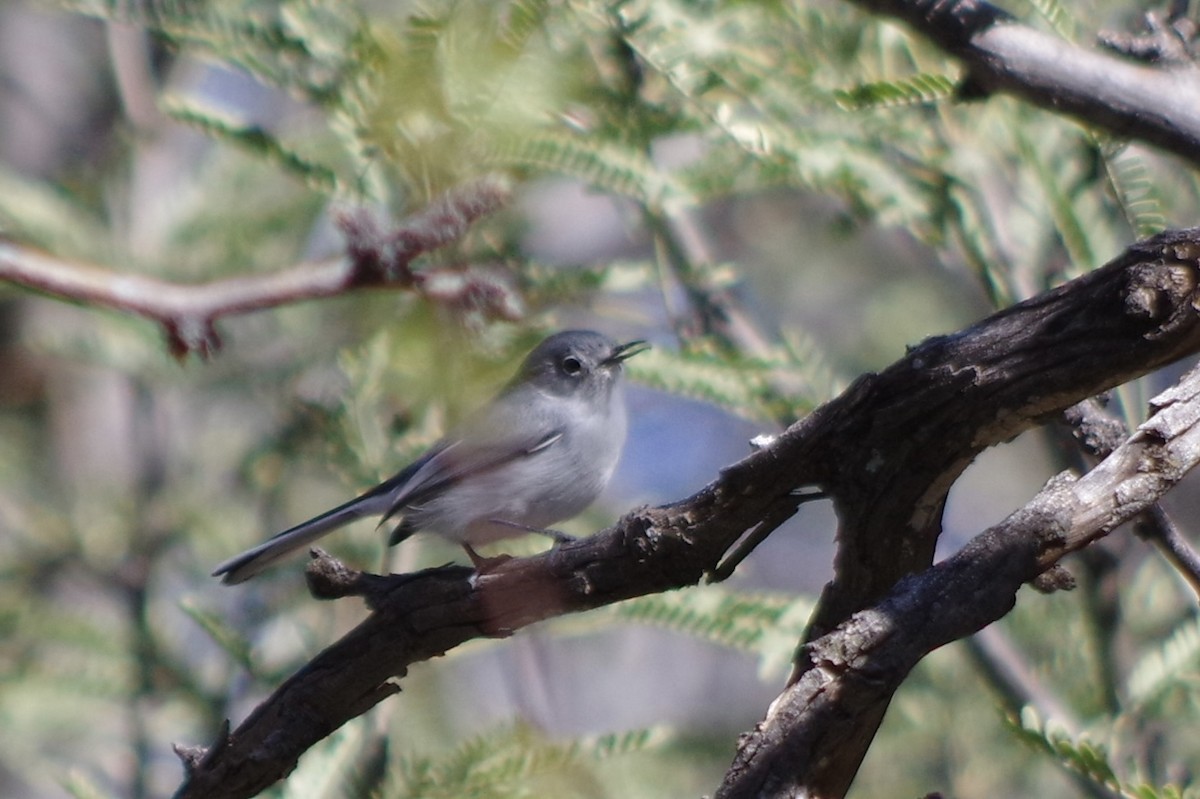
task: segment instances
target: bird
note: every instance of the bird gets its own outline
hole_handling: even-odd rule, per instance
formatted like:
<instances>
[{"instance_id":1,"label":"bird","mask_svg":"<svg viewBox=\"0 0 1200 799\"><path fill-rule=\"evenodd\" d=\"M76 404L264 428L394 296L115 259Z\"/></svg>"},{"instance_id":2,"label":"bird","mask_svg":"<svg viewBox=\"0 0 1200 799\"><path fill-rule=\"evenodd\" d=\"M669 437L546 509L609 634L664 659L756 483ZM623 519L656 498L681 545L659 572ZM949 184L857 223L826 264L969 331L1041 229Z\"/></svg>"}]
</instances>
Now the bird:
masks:
<instances>
[{"instance_id":1,"label":"bird","mask_svg":"<svg viewBox=\"0 0 1200 799\"><path fill-rule=\"evenodd\" d=\"M603 334L588 330L567 330L546 337L526 356L515 375L493 399L397 474L349 501L297 525L220 564L211 574L229 585L244 582L292 552L361 517L381 516L380 525L398 519L388 541L391 546L419 531L437 534L462 545L478 571L489 563L473 547L526 532L542 533L562 542L571 538L548 527L578 514L594 501L613 475L625 441L627 424L621 377L623 362L650 347L643 339L620 344Z\"/></svg>"}]
</instances>

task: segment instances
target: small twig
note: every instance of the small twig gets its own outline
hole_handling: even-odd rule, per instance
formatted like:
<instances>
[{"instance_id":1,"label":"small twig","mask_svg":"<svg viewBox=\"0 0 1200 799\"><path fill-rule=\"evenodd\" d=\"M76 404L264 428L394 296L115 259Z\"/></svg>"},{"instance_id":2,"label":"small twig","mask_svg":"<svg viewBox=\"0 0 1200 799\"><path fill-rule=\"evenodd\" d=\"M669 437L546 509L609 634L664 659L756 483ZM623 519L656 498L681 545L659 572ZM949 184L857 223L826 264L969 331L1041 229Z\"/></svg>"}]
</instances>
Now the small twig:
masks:
<instances>
[{"instance_id":1,"label":"small twig","mask_svg":"<svg viewBox=\"0 0 1200 799\"><path fill-rule=\"evenodd\" d=\"M1160 505L1156 505L1136 521L1134 527L1135 534L1153 544L1186 580L1200 601L1200 556L1181 533L1177 525Z\"/></svg>"},{"instance_id":2,"label":"small twig","mask_svg":"<svg viewBox=\"0 0 1200 799\"><path fill-rule=\"evenodd\" d=\"M1196 23L1186 16L1170 18L1151 10L1143 16L1145 32L1133 33L1125 31L1101 31L1097 37L1100 45L1115 52L1137 60L1152 63L1189 64L1194 60L1193 43L1197 32Z\"/></svg>"},{"instance_id":3,"label":"small twig","mask_svg":"<svg viewBox=\"0 0 1200 799\"><path fill-rule=\"evenodd\" d=\"M468 568L451 564L426 569L414 573L378 575L350 568L317 546L310 550L311 559L305 571L305 578L311 595L318 600L334 600L354 596L362 597L369 609L377 610L385 604L390 593L407 584L433 574L462 578L470 575L472 570Z\"/></svg>"},{"instance_id":4,"label":"small twig","mask_svg":"<svg viewBox=\"0 0 1200 799\"><path fill-rule=\"evenodd\" d=\"M1108 456L1129 434L1128 427L1124 421L1107 410L1107 398L1089 398L1063 411L1063 418L1082 451L1089 459L1090 466Z\"/></svg>"},{"instance_id":5,"label":"small twig","mask_svg":"<svg viewBox=\"0 0 1200 799\"><path fill-rule=\"evenodd\" d=\"M729 578L740 564L772 533L792 516L800 505L810 501L828 498L827 494L819 490L805 493L790 492L796 498L795 506L782 506L776 513L766 518L741 538L716 566L707 575L707 583L719 583Z\"/></svg>"},{"instance_id":6,"label":"small twig","mask_svg":"<svg viewBox=\"0 0 1200 799\"><path fill-rule=\"evenodd\" d=\"M387 287L416 290L437 301L507 319L521 315L519 300L502 281L478 272L445 269L413 272L410 265L416 257L459 239L474 222L501 207L510 197L507 183L497 178L486 178L455 191L402 221L394 230L382 233L362 211L343 215L340 222L347 239L348 254L340 258L304 263L263 275L241 276L188 286L144 275L123 274L94 265L70 261L0 238L0 279L67 301L110 308L147 317L162 325L172 354L180 358L194 352L205 358L220 348L221 340L215 325L220 318L343 293L360 287Z\"/></svg>"}]
</instances>

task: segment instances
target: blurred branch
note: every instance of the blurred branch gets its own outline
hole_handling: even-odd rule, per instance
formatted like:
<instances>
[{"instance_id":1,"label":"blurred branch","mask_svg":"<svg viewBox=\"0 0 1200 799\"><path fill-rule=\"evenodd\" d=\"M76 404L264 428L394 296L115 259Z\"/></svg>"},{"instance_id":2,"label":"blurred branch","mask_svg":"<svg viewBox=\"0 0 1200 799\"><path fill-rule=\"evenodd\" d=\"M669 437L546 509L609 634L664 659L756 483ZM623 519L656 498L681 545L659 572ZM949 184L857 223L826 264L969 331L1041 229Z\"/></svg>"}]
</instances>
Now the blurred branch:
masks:
<instances>
[{"instance_id":1,"label":"blurred branch","mask_svg":"<svg viewBox=\"0 0 1200 799\"><path fill-rule=\"evenodd\" d=\"M163 327L172 353L179 358L194 352L206 357L221 346L215 323L219 318L339 294L363 287L386 287L416 290L442 303L480 305L488 314L510 318L520 315L519 303L506 286L454 270L413 271L411 264L417 257L461 238L473 223L504 205L510 196L507 184L498 178L485 178L445 195L441 200L403 220L395 229L383 232L363 210L345 213L337 220L347 240L347 255L336 259L301 264L265 275L240 276L187 286L143 275L123 274L92 265L68 261L0 238L0 280L29 288L60 299L132 313L152 319Z\"/></svg>"},{"instance_id":2,"label":"blurred branch","mask_svg":"<svg viewBox=\"0 0 1200 799\"><path fill-rule=\"evenodd\" d=\"M154 80L148 34L143 28L108 20L105 25L108 53L111 63L116 86L126 118L141 134L148 134L160 129L165 119L157 104L156 95L157 88Z\"/></svg>"},{"instance_id":3,"label":"blurred branch","mask_svg":"<svg viewBox=\"0 0 1200 799\"><path fill-rule=\"evenodd\" d=\"M1085 49L1014 21L1007 12L982 0L951 0L942 3L925 0L850 0L867 11L902 20L950 54L962 60L968 71L966 94L1007 92L1054 113L1065 113L1090 126L1098 127L1117 137L1140 139L1200 165L1200 70L1189 60L1143 64L1114 54Z\"/></svg>"},{"instance_id":4,"label":"blurred branch","mask_svg":"<svg viewBox=\"0 0 1200 799\"><path fill-rule=\"evenodd\" d=\"M374 611L362 624L283 684L235 730L207 749L181 750L188 773L178 797L251 796L289 773L310 745L398 690L391 678L474 637L503 636L538 620L697 583L748 529L795 511L804 486L818 485L833 497L840 515L838 574L825 591L790 684L758 728L744 736L719 796L842 796L854 776L892 693L925 652L972 633L1009 611L1019 586L1055 568L1058 560L1148 508L1200 458L1200 380L1194 374L1178 389L1159 398L1155 416L1081 480L1056 479L1023 509L981 535L951 559L930 568L947 491L979 451L1009 439L1083 399L1200 350L1200 320L1195 303L1200 271L1200 229L1166 233L1135 245L1106 266L956 333L924 341L886 371L866 376L750 456L726 468L701 492L671 505L630 512L613 528L536 556L511 560L480 576L458 566L392 577L359 574L323 558L310 581L322 596L363 594Z\"/></svg>"},{"instance_id":5,"label":"blurred branch","mask_svg":"<svg viewBox=\"0 0 1200 799\"><path fill-rule=\"evenodd\" d=\"M1001 703L1011 718L1018 719L1023 709L1033 707L1041 719L1053 719L1057 728L1065 730L1073 738L1081 732L1081 726L1070 710L1045 686L1017 648L998 625L992 625L965 639L966 651L992 687L999 694ZM1059 766L1081 795L1102 799L1118 799L1120 794L1067 767L1059 761L1053 761Z\"/></svg>"},{"instance_id":6,"label":"blurred branch","mask_svg":"<svg viewBox=\"0 0 1200 799\"><path fill-rule=\"evenodd\" d=\"M996 691L1006 712L1015 717L1027 706L1035 707L1040 718L1052 720L1074 738L1084 729L1073 712L1045 685L1036 672L1025 660L1024 655L999 626L990 626L965 639L966 652L988 679L989 683Z\"/></svg>"},{"instance_id":7,"label":"blurred branch","mask_svg":"<svg viewBox=\"0 0 1200 799\"><path fill-rule=\"evenodd\" d=\"M676 320L677 325L697 328L693 331L679 330L680 334L690 332L713 336L726 348L749 357L768 358L772 350L770 338L729 288L713 286L710 275L715 265L708 243L691 209L659 210L644 208L644 215L653 234L659 241L672 272L686 293L692 306L692 325L684 324L682 320Z\"/></svg>"}]
</instances>

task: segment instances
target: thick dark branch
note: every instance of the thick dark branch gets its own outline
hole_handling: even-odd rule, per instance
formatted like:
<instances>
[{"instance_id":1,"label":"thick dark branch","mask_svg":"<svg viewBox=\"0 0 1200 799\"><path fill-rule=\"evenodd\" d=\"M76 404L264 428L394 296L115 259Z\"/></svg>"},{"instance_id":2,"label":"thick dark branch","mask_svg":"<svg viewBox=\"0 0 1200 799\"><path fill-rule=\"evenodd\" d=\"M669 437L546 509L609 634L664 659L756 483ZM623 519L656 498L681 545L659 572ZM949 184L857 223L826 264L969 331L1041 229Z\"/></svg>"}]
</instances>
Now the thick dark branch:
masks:
<instances>
[{"instance_id":1,"label":"thick dark branch","mask_svg":"<svg viewBox=\"0 0 1200 799\"><path fill-rule=\"evenodd\" d=\"M1120 137L1146 141L1200 165L1200 71L1193 64L1176 62L1146 65L1109 53L1085 49L1013 21L1005 12L981 0L851 0L866 10L902 20L965 63L975 89L1012 93L1039 107L1066 114Z\"/></svg>"},{"instance_id":2,"label":"thick dark branch","mask_svg":"<svg viewBox=\"0 0 1200 799\"><path fill-rule=\"evenodd\" d=\"M1200 349L1200 325L1194 305L1200 240L1199 229L1165 234L1138 245L1098 271L994 316L963 332L923 342L887 371L864 378L754 454L727 468L704 490L673 505L630 512L612 529L532 558L513 560L473 580L464 569L438 570L401 578L338 575L321 582L334 593L363 593L375 610L367 620L277 690L250 718L202 755L191 751L181 797L248 796L288 773L308 746L394 691L388 681L413 662L436 655L473 637L502 635L547 617L696 583L748 529L792 513L803 497L796 490L816 483L834 497L841 519L838 575L824 596L816 624L823 635L884 599L900 579L930 566L946 491L974 456L1094 394ZM938 571L948 582L929 589L923 581L905 583L896 608L882 606L853 624L883 631L889 614L937 601L948 584L971 588L981 608L948 608L946 623L920 629L886 676L898 675L938 641L969 631L982 615L1004 614L1016 588L1073 546L1082 546L1099 528L1076 527L1060 518L1061 535L1029 541L1001 557L990 548L1005 536L995 531ZM760 767L834 790L851 779L894 685L846 682L838 738L812 732L814 772L795 772L789 749L744 751ZM824 665L832 655L810 646L790 693L832 678ZM797 728L774 713L771 720L787 733ZM1036 502L1024 523L1044 522ZM1039 547L1057 548L1046 562ZM796 719L810 718L799 704ZM1149 487L1166 490L1168 479Z\"/></svg>"},{"instance_id":3,"label":"thick dark branch","mask_svg":"<svg viewBox=\"0 0 1200 799\"><path fill-rule=\"evenodd\" d=\"M1107 266L1001 312L958 334L927 340L886 371L862 378L845 394L785 433L784 439L803 433L809 424L820 424L823 449L812 453L818 459L816 480L835 497L841 522L836 579L826 591L815 623L814 638L842 622L853 612L877 601L903 576L923 570L932 562L944 501L952 483L980 451L1057 415L1062 409L1195 351L1200 343L1200 327L1191 304L1196 291L1200 233L1196 229L1164 234L1134 246Z\"/></svg>"},{"instance_id":4,"label":"thick dark branch","mask_svg":"<svg viewBox=\"0 0 1200 799\"><path fill-rule=\"evenodd\" d=\"M361 287L389 287L419 290L442 302L483 304L496 316L513 316L517 313L505 291L492 283L430 272L413 272L409 266L415 258L462 237L473 222L503 206L509 195L505 182L488 178L451 193L407 219L392 231L382 232L363 213L346 214L339 220L347 239L348 254L340 258L297 265L268 274L226 278L202 284L182 285L143 275L119 273L93 265L68 261L10 241L0 240L0 279L61 299L138 314L158 322L164 329L173 354L180 358L194 351L205 356L221 346L215 323L219 318L339 294Z\"/></svg>"},{"instance_id":5,"label":"thick dark branch","mask_svg":"<svg viewBox=\"0 0 1200 799\"><path fill-rule=\"evenodd\" d=\"M853 616L830 633L805 645L805 659L813 665L774 702L766 719L742 741L736 759L717 798L837 796L843 794L842 775L829 773L822 760L858 735L863 709L883 706L919 659L939 646L970 635L1006 614L1016 601L1016 590L1076 551L1148 509L1200 461L1200 368L1155 401L1158 412L1092 471L1077 480L1063 474L1055 478L1024 508L980 535L952 557L921 574L903 579L882 602Z\"/></svg>"},{"instance_id":6,"label":"thick dark branch","mask_svg":"<svg viewBox=\"0 0 1200 799\"><path fill-rule=\"evenodd\" d=\"M1193 301L1196 293L1200 230L1165 233L1134 246L1102 269L998 313L962 333L927 341L880 375L862 379L871 399L862 408L836 402L846 414L826 442L835 456L825 461L837 471L820 481L835 498L840 518L835 579L826 587L809 632L810 641L830 631L855 612L879 602L899 580L929 567L941 528L941 515L950 486L978 453L1056 415L1073 404L1197 350L1200 333ZM850 784L888 705L883 700L863 706L856 738L840 742L821 762L820 784L829 796L841 795ZM791 680L798 681L814 666L801 650Z\"/></svg>"}]
</instances>

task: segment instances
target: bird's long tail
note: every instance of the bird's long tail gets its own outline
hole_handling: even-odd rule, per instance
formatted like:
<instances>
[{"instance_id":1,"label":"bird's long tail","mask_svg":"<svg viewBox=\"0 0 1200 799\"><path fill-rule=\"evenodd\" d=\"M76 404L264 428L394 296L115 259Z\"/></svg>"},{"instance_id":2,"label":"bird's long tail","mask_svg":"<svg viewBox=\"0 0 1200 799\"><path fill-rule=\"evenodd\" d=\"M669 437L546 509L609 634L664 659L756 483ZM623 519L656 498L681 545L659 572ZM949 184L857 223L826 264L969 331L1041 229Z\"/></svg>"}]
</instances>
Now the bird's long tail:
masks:
<instances>
[{"instance_id":1,"label":"bird's long tail","mask_svg":"<svg viewBox=\"0 0 1200 799\"><path fill-rule=\"evenodd\" d=\"M384 513L389 505L387 496L372 492L368 493L276 535L262 543L220 564L213 572L213 576L221 576L224 584L235 584L244 582L294 551L359 518Z\"/></svg>"}]
</instances>

